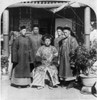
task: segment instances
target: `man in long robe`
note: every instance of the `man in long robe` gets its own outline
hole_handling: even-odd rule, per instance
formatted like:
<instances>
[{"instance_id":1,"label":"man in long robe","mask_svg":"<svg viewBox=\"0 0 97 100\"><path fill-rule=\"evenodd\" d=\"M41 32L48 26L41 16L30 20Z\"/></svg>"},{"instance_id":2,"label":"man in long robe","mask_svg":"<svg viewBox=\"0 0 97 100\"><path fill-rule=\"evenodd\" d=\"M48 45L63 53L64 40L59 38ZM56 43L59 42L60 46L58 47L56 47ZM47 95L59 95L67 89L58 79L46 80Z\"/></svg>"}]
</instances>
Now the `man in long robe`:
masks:
<instances>
[{"instance_id":1,"label":"man in long robe","mask_svg":"<svg viewBox=\"0 0 97 100\"><path fill-rule=\"evenodd\" d=\"M34 69L32 74L33 80L32 84L30 85L33 86L37 86L38 89L40 89L44 87L45 85L45 81L46 79L53 84L52 85L52 86L49 87L56 87L57 85L58 83L59 85L58 76L57 77L58 73L56 66L57 64L57 59L56 59L58 55L58 53L57 49L53 46L51 44L51 37L49 36L45 36L44 39L44 45L39 48L36 54L37 58L41 58L40 63L41 61L41 64L35 68Z\"/></svg>"},{"instance_id":2,"label":"man in long robe","mask_svg":"<svg viewBox=\"0 0 97 100\"><path fill-rule=\"evenodd\" d=\"M73 53L76 48L77 48L78 44L75 38L71 36L71 29L69 27L65 27L64 29L63 27L63 31L65 36L62 40L63 41L59 41L63 43L62 44L60 54L60 63L59 72L59 76L61 80L72 80L73 76L73 74L72 70L70 66L70 53Z\"/></svg>"},{"instance_id":3,"label":"man in long robe","mask_svg":"<svg viewBox=\"0 0 97 100\"><path fill-rule=\"evenodd\" d=\"M13 69L13 73L11 81L12 84L18 85L20 86L29 85L31 81L30 78L30 63L32 59L31 58L31 43L28 37L26 35L25 37L26 31L26 30L25 26L22 26L21 29L21 34L14 42L12 48L12 57Z\"/></svg>"},{"instance_id":4,"label":"man in long robe","mask_svg":"<svg viewBox=\"0 0 97 100\"><path fill-rule=\"evenodd\" d=\"M63 27L59 26L57 28L57 32L56 30L57 34L57 38L56 35L54 41L54 45L57 49L59 53L59 45L60 37L62 36L63 32L62 33L62 28ZM56 34L56 33L55 33L55 34Z\"/></svg>"},{"instance_id":5,"label":"man in long robe","mask_svg":"<svg viewBox=\"0 0 97 100\"><path fill-rule=\"evenodd\" d=\"M9 79L11 79L12 75L12 70L13 64L11 60L11 55L13 44L15 40L20 34L19 32L14 31L13 30L10 34L9 47L9 57L8 61L9 59L8 71L9 75Z\"/></svg>"},{"instance_id":6,"label":"man in long robe","mask_svg":"<svg viewBox=\"0 0 97 100\"><path fill-rule=\"evenodd\" d=\"M34 25L33 28L32 34L29 35L30 41L31 39L32 47L32 53L35 55L32 55L33 61L31 63L31 72L35 66L34 61L35 63L35 58L37 50L38 50L41 45L42 41L41 38L42 40L42 36L43 35L39 34L39 26L38 25Z\"/></svg>"}]
</instances>

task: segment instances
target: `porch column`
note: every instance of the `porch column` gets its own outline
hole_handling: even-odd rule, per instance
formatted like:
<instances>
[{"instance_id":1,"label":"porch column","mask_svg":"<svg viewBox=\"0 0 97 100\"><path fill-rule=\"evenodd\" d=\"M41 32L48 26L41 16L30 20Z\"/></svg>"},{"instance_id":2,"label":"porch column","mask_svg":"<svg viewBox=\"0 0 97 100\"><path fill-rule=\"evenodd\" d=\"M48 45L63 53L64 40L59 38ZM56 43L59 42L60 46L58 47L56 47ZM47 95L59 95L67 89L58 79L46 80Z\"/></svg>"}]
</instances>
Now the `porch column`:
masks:
<instances>
[{"instance_id":1,"label":"porch column","mask_svg":"<svg viewBox=\"0 0 97 100\"><path fill-rule=\"evenodd\" d=\"M84 22L84 27L85 29L84 28L85 38L85 45L88 50L89 50L90 46L90 8L88 7L85 8L84 17L85 21Z\"/></svg>"},{"instance_id":2,"label":"porch column","mask_svg":"<svg viewBox=\"0 0 97 100\"><path fill-rule=\"evenodd\" d=\"M3 13L3 29L4 43L3 47L4 51L4 53L7 57L9 53L7 52L9 52L9 48L8 44L10 43L8 43L9 41L8 35L9 31L9 11L7 10L6 9Z\"/></svg>"},{"instance_id":3,"label":"porch column","mask_svg":"<svg viewBox=\"0 0 97 100\"><path fill-rule=\"evenodd\" d=\"M0 36L1 34L1 19L0 21ZM0 81L1 79L1 66L0 67ZM0 47L0 53L1 51L1 45ZM1 89L1 85L0 87ZM0 92L1 94L1 90ZM0 40L0 42L1 42L1 41ZM0 56L0 58L1 58L1 57ZM1 65L1 62L0 64Z\"/></svg>"}]
</instances>

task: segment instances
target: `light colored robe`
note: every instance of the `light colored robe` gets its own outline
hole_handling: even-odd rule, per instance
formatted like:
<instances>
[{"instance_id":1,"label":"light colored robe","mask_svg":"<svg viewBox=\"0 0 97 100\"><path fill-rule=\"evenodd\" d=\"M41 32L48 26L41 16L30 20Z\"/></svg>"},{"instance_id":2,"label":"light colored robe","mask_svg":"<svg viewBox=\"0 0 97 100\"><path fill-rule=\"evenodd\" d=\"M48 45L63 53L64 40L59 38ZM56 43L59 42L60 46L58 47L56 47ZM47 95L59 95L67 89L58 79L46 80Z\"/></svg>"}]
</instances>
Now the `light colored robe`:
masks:
<instances>
[{"instance_id":1,"label":"light colored robe","mask_svg":"<svg viewBox=\"0 0 97 100\"><path fill-rule=\"evenodd\" d=\"M38 50L36 54L36 56L38 56L42 58L42 65L41 65L36 68L35 67L32 74L33 80L33 81L31 85L37 86L41 86L44 87L45 85L45 79L49 79L50 78L53 84L53 86L59 84L58 77L58 72L56 67L53 63L52 65L51 63L53 59L53 58L58 56L58 52L54 46L48 46L50 47L42 46L38 49ZM48 77L47 72L49 73L50 77Z\"/></svg>"}]
</instances>

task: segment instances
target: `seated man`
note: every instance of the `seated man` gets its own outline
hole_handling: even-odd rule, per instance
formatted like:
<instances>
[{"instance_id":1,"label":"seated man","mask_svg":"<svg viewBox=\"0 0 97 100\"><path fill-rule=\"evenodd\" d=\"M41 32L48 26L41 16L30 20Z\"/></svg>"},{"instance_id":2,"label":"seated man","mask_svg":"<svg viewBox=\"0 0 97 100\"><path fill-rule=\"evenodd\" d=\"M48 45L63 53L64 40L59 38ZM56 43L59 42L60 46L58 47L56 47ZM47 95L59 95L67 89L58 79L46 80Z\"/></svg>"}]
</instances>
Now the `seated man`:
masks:
<instances>
[{"instance_id":1,"label":"seated man","mask_svg":"<svg viewBox=\"0 0 97 100\"><path fill-rule=\"evenodd\" d=\"M58 73L57 69L55 65L56 65L56 60L55 60L58 56L58 52L55 47L50 45L51 43L51 37L47 35L43 37L44 45L39 48L36 54L36 60L40 58L41 62L42 63L35 68L34 69L32 73L33 81L31 85L32 86L37 86L38 89L40 89L44 87L45 85L45 81L46 79L51 83L53 84L49 86L52 87L58 86L56 85L59 84L58 77L58 75L57 77Z\"/></svg>"}]
</instances>

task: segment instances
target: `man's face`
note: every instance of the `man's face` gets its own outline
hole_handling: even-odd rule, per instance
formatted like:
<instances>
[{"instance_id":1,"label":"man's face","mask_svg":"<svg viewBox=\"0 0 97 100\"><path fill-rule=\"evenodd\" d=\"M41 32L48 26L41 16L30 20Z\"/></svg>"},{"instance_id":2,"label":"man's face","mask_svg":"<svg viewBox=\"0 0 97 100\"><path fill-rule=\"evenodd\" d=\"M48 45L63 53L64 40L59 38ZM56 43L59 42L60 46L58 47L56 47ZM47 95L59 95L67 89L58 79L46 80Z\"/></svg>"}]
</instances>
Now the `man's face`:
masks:
<instances>
[{"instance_id":1,"label":"man's face","mask_svg":"<svg viewBox=\"0 0 97 100\"><path fill-rule=\"evenodd\" d=\"M62 34L62 30L60 29L57 30L58 36L61 36Z\"/></svg>"},{"instance_id":2,"label":"man's face","mask_svg":"<svg viewBox=\"0 0 97 100\"><path fill-rule=\"evenodd\" d=\"M70 31L68 30L63 30L64 35L67 37L71 36L70 35Z\"/></svg>"},{"instance_id":3,"label":"man's face","mask_svg":"<svg viewBox=\"0 0 97 100\"><path fill-rule=\"evenodd\" d=\"M34 33L37 34L39 33L39 28L38 27L34 27L33 30Z\"/></svg>"},{"instance_id":4,"label":"man's face","mask_svg":"<svg viewBox=\"0 0 97 100\"><path fill-rule=\"evenodd\" d=\"M25 35L26 33L26 29L22 29L21 31L22 35Z\"/></svg>"},{"instance_id":5,"label":"man's face","mask_svg":"<svg viewBox=\"0 0 97 100\"><path fill-rule=\"evenodd\" d=\"M47 38L46 40L45 38L45 45L48 46L51 44L51 40Z\"/></svg>"}]
</instances>

